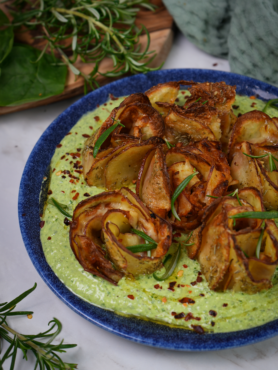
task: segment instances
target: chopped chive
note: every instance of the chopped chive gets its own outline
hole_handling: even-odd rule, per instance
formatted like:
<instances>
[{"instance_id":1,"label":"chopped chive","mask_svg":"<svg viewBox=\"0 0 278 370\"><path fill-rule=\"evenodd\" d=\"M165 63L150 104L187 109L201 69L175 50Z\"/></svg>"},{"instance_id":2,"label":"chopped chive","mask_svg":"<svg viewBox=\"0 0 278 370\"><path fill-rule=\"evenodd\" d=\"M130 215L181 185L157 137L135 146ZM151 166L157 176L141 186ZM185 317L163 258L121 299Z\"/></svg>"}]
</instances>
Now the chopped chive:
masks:
<instances>
[{"instance_id":1,"label":"chopped chive","mask_svg":"<svg viewBox=\"0 0 278 370\"><path fill-rule=\"evenodd\" d=\"M264 233L265 223L265 221L263 221L261 228L262 229L260 235L260 237L259 237L256 249L256 256L259 260L260 256L261 246Z\"/></svg>"},{"instance_id":2,"label":"chopped chive","mask_svg":"<svg viewBox=\"0 0 278 370\"><path fill-rule=\"evenodd\" d=\"M207 100L203 102L202 105L203 105L209 101Z\"/></svg>"},{"instance_id":3,"label":"chopped chive","mask_svg":"<svg viewBox=\"0 0 278 370\"><path fill-rule=\"evenodd\" d=\"M143 232L135 229L131 229L131 233L132 232L137 235L141 237L145 240L151 243L152 244L158 245L157 244L157 242L155 241L149 236Z\"/></svg>"},{"instance_id":4,"label":"chopped chive","mask_svg":"<svg viewBox=\"0 0 278 370\"><path fill-rule=\"evenodd\" d=\"M114 124L108 128L108 129L103 132L97 140L94 147L93 153L93 157L95 158L101 146L109 136L119 125L123 127L126 127L119 121L118 120L115 124L115 120L113 119Z\"/></svg>"},{"instance_id":5,"label":"chopped chive","mask_svg":"<svg viewBox=\"0 0 278 370\"><path fill-rule=\"evenodd\" d=\"M241 248L240 248L243 253L247 259L248 258L249 258L248 254Z\"/></svg>"},{"instance_id":6,"label":"chopped chive","mask_svg":"<svg viewBox=\"0 0 278 370\"><path fill-rule=\"evenodd\" d=\"M52 198L49 198L47 202L51 205L55 206L60 212L61 213L67 217L70 218L72 218L72 215L67 212L67 211L65 210L69 208L65 205L58 202L55 198L51 197Z\"/></svg>"},{"instance_id":7,"label":"chopped chive","mask_svg":"<svg viewBox=\"0 0 278 370\"><path fill-rule=\"evenodd\" d=\"M271 211L267 212L261 211L263 212L257 211L249 211L251 212L247 212L239 213L235 215L229 216L229 218L236 219L240 218L257 219L271 219L278 218L278 211Z\"/></svg>"},{"instance_id":8,"label":"chopped chive","mask_svg":"<svg viewBox=\"0 0 278 370\"><path fill-rule=\"evenodd\" d=\"M176 145L171 144L167 139L164 139L164 141L165 141L168 148L169 149L170 149Z\"/></svg>"},{"instance_id":9,"label":"chopped chive","mask_svg":"<svg viewBox=\"0 0 278 370\"><path fill-rule=\"evenodd\" d=\"M200 96L194 103L198 102L201 98Z\"/></svg>"},{"instance_id":10,"label":"chopped chive","mask_svg":"<svg viewBox=\"0 0 278 370\"><path fill-rule=\"evenodd\" d=\"M185 188L194 176L198 174L198 172L194 172L194 173L185 178L182 182L176 189L172 197L171 202L171 209L174 216L177 220L181 221L178 215L174 206L174 204L176 200L181 193Z\"/></svg>"},{"instance_id":11,"label":"chopped chive","mask_svg":"<svg viewBox=\"0 0 278 370\"><path fill-rule=\"evenodd\" d=\"M139 244L137 245L125 247L133 253L137 253L141 252L150 251L158 247L154 244Z\"/></svg>"},{"instance_id":12,"label":"chopped chive","mask_svg":"<svg viewBox=\"0 0 278 370\"><path fill-rule=\"evenodd\" d=\"M266 113L266 112L269 107L274 107L272 108L278 109L278 107L277 107L274 105L278 103L278 99L271 99L273 100L269 100L266 104L262 111L265 113Z\"/></svg>"},{"instance_id":13,"label":"chopped chive","mask_svg":"<svg viewBox=\"0 0 278 370\"><path fill-rule=\"evenodd\" d=\"M215 198L213 199L218 199L219 197L218 196L206 195L206 197Z\"/></svg>"},{"instance_id":14,"label":"chopped chive","mask_svg":"<svg viewBox=\"0 0 278 370\"><path fill-rule=\"evenodd\" d=\"M176 250L173 254L166 255L166 256L163 263L165 263L165 269L166 269L165 273L161 276L157 275L157 272L153 273L153 277L158 281L162 281L165 280L171 276L175 269L179 260L181 252L181 247L179 243L178 246Z\"/></svg>"}]
</instances>

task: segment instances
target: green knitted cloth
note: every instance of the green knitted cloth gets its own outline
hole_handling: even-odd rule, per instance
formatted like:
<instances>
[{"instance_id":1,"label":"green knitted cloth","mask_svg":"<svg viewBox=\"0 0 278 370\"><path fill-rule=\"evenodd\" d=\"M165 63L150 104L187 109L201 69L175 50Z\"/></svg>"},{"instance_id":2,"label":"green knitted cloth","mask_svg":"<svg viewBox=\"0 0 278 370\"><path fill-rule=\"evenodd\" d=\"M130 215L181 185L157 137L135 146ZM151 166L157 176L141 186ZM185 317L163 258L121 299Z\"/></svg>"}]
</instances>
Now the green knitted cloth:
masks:
<instances>
[{"instance_id":1,"label":"green knitted cloth","mask_svg":"<svg viewBox=\"0 0 278 370\"><path fill-rule=\"evenodd\" d=\"M201 49L210 54L228 59L230 64L231 71L237 73L253 77L278 86L278 0L163 0L168 10L175 20L179 28L188 39Z\"/></svg>"}]
</instances>

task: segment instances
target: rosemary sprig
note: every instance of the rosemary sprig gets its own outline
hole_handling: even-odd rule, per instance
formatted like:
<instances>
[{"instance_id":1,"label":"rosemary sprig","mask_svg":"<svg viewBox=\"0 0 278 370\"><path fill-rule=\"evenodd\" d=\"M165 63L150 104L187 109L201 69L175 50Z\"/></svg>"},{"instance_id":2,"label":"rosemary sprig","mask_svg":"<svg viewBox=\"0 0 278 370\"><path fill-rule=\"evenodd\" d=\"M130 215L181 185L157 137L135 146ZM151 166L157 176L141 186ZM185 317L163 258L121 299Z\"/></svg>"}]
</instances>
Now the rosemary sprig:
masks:
<instances>
[{"instance_id":1,"label":"rosemary sprig","mask_svg":"<svg viewBox=\"0 0 278 370\"><path fill-rule=\"evenodd\" d=\"M67 217L70 218L72 218L72 215L67 212L68 208L68 206L60 203L54 198L52 197L50 198L49 198L47 202L48 202L48 204L55 206L59 211L61 213Z\"/></svg>"},{"instance_id":2,"label":"rosemary sprig","mask_svg":"<svg viewBox=\"0 0 278 370\"><path fill-rule=\"evenodd\" d=\"M157 242L154 240L152 238L142 231L135 229L133 229L132 227L131 232L141 237L145 240L151 244L153 244L157 246Z\"/></svg>"},{"instance_id":3,"label":"rosemary sprig","mask_svg":"<svg viewBox=\"0 0 278 370\"><path fill-rule=\"evenodd\" d=\"M140 244L136 245L125 247L133 253L143 252L148 251L150 251L156 248L157 248L157 244Z\"/></svg>"},{"instance_id":4,"label":"rosemary sprig","mask_svg":"<svg viewBox=\"0 0 278 370\"><path fill-rule=\"evenodd\" d=\"M162 67L153 68L149 66L155 56L154 52L149 51L150 37L147 29L143 26L139 30L135 25L136 13L143 7L152 11L156 8L148 0L132 0L126 1L114 0L78 0L74 2L67 0L42 0L31 3L27 0L15 0L12 5L13 9L11 12L14 17L11 27L19 27L23 26L29 31L36 31L35 39L44 39L47 44L40 57L46 52L56 53L62 58L62 63L67 65L75 75L80 75L85 79L84 92L89 88L93 89L99 86L96 80L98 74L108 77L117 77L128 73L145 73ZM87 74L82 72L73 65L79 59L85 63L95 63L94 68ZM105 73L98 71L103 58L112 58L113 64L112 70ZM145 50L140 51L139 38L144 31L147 36L147 44Z\"/></svg>"},{"instance_id":5,"label":"rosemary sprig","mask_svg":"<svg viewBox=\"0 0 278 370\"><path fill-rule=\"evenodd\" d=\"M165 138L164 139L164 140L169 150L170 149L174 147L176 146L172 144Z\"/></svg>"},{"instance_id":6,"label":"rosemary sprig","mask_svg":"<svg viewBox=\"0 0 278 370\"><path fill-rule=\"evenodd\" d=\"M273 219L278 218L278 211L266 211L268 212L262 211L252 211L248 212L245 212L236 214L229 217L229 218L234 219L242 218L255 219Z\"/></svg>"},{"instance_id":7,"label":"rosemary sprig","mask_svg":"<svg viewBox=\"0 0 278 370\"><path fill-rule=\"evenodd\" d=\"M50 327L47 331L34 335L21 334L11 328L7 321L7 317L11 316L26 315L32 314L32 311L14 311L17 304L35 290L37 285L35 282L33 288L29 289L13 300L11 302L0 304L0 339L7 341L10 345L0 360L0 369L2 370L4 362L11 357L11 361L10 370L14 369L18 348L22 351L24 360L28 360L27 355L28 351L33 353L36 358L35 370L38 368L41 370L56 369L73 369L77 368L77 364L63 362L63 361L57 353L64 353L66 349L76 347L76 344L63 344L63 339L58 345L52 343L62 330L61 322L55 318L49 322ZM41 340L46 340L46 342L42 342Z\"/></svg>"},{"instance_id":8,"label":"rosemary sprig","mask_svg":"<svg viewBox=\"0 0 278 370\"><path fill-rule=\"evenodd\" d=\"M264 233L265 223L265 222L264 220L261 226L261 230L262 228L258 242L256 248L256 256L259 260L260 256L261 246Z\"/></svg>"},{"instance_id":9,"label":"rosemary sprig","mask_svg":"<svg viewBox=\"0 0 278 370\"><path fill-rule=\"evenodd\" d=\"M193 177L197 175L198 173L199 172L194 172L194 173L186 177L176 189L174 192L174 193L171 200L171 209L174 216L177 220L181 221L177 213L174 205L176 200L178 197L189 183Z\"/></svg>"},{"instance_id":10,"label":"rosemary sprig","mask_svg":"<svg viewBox=\"0 0 278 370\"><path fill-rule=\"evenodd\" d=\"M266 104L262 111L265 113L266 113L268 108L271 107L276 108L274 109L278 109L278 107L274 104L278 104L278 99L271 99L273 100L269 100Z\"/></svg>"},{"instance_id":11,"label":"rosemary sprig","mask_svg":"<svg viewBox=\"0 0 278 370\"><path fill-rule=\"evenodd\" d=\"M165 265L165 273L161 276L156 273L158 272L153 273L153 277L158 281L163 281L170 277L173 273L176 267L180 257L181 251L181 246L179 243L178 246L175 251L171 254L167 254L165 257L163 264Z\"/></svg>"},{"instance_id":12,"label":"rosemary sprig","mask_svg":"<svg viewBox=\"0 0 278 370\"><path fill-rule=\"evenodd\" d=\"M93 153L93 157L95 158L101 146L109 136L119 125L123 127L126 127L119 121L115 122L117 123L114 122L114 124L108 128L108 129L103 132L97 140L94 147Z\"/></svg>"},{"instance_id":13,"label":"rosemary sprig","mask_svg":"<svg viewBox=\"0 0 278 370\"><path fill-rule=\"evenodd\" d=\"M270 170L271 172L275 170L277 170L277 168L275 162L276 161L278 161L278 159L271 154L272 153L268 153L258 156L250 155L246 153L243 152L244 155L255 159L263 158L268 156L269 158L269 164Z\"/></svg>"}]
</instances>

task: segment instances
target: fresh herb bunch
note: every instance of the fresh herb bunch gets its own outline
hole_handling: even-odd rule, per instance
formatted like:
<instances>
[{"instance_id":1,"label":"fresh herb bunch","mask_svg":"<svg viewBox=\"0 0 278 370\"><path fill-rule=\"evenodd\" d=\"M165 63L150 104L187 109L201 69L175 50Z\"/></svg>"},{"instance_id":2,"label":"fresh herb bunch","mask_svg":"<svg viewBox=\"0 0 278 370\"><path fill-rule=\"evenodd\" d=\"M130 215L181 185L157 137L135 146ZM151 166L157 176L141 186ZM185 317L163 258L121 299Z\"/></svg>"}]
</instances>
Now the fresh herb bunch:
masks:
<instances>
[{"instance_id":1,"label":"fresh herb bunch","mask_svg":"<svg viewBox=\"0 0 278 370\"><path fill-rule=\"evenodd\" d=\"M11 13L14 17L12 27L24 26L29 32L35 30L38 34L33 38L46 40L46 44L38 60L50 49L52 54L59 55L63 63L67 65L75 75L81 75L85 78L84 90L86 94L88 85L93 89L99 86L95 78L98 73L108 77L118 77L128 72L133 73L143 73L161 68L150 68L149 65L155 56L149 49L150 38L147 29L143 26L139 30L135 25L136 13L143 7L153 11L155 7L146 0L104 0L100 1L82 0L41 0L37 1L15 0ZM84 63L96 63L93 69L88 75L77 69L74 64L79 57ZM113 59L113 69L105 73L100 73L99 68L101 61L107 57ZM145 30L148 40L147 46L144 51L140 51L139 37Z\"/></svg>"},{"instance_id":2,"label":"fresh herb bunch","mask_svg":"<svg viewBox=\"0 0 278 370\"><path fill-rule=\"evenodd\" d=\"M10 345L0 360L0 369L3 370L3 365L6 360L11 357L11 361L10 370L14 369L18 349L21 349L24 359L28 361L27 354L29 350L35 355L36 359L35 369L45 370L56 369L73 369L77 368L77 364L63 362L57 353L67 352L65 350L76 346L76 344L63 344L63 340L57 345L51 343L60 334L62 327L60 321L55 318L49 322L50 327L47 331L34 335L24 335L17 332L10 327L7 322L7 317L32 314L34 312L28 311L15 311L16 305L32 292L36 289L37 283L34 287L28 290L10 302L0 304L0 339L7 341ZM46 340L45 342L41 342L40 340Z\"/></svg>"}]
</instances>

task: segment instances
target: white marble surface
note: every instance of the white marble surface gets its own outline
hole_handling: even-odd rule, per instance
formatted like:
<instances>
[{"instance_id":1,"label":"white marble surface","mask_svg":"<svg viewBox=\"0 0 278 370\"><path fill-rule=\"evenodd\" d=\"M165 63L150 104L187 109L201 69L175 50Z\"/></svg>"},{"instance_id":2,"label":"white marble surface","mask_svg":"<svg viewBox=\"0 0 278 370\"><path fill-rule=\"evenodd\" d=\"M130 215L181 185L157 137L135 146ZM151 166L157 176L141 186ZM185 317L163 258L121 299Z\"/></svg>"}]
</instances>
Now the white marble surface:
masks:
<instances>
[{"instance_id":1,"label":"white marble surface","mask_svg":"<svg viewBox=\"0 0 278 370\"><path fill-rule=\"evenodd\" d=\"M77 343L78 347L69 351L64 357L67 361L79 363L78 368L84 370L121 370L150 370L184 370L188 369L192 370L215 369L220 370L241 369L277 369L278 357L278 337L257 344L236 349L203 353L186 353L174 352L152 348L133 343L109 333L91 324L68 308L46 285L33 266L24 247L18 223L17 210L17 201L20 179L26 161L34 145L47 126L62 112L78 98L76 98L43 107L0 117L0 246L1 250L0 259L0 302L8 301L34 285L34 281L38 283L37 289L18 306L23 310L31 310L35 312L32 321L25 317L21 318L15 318L10 321L13 328L25 333L36 333L46 329L48 322L55 316L63 322L63 330L57 341L64 337L66 343ZM171 53L163 68L205 68L229 71L228 62L208 55L200 51L179 34L176 38ZM34 359L31 355L28 364L22 357L20 352L16 364L16 369L27 370L33 369ZM7 363L5 370L9 368ZM212 65L217 62L217 66Z\"/></svg>"}]
</instances>

